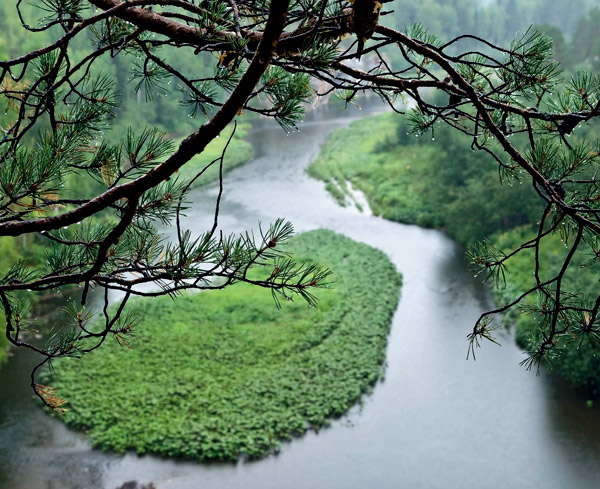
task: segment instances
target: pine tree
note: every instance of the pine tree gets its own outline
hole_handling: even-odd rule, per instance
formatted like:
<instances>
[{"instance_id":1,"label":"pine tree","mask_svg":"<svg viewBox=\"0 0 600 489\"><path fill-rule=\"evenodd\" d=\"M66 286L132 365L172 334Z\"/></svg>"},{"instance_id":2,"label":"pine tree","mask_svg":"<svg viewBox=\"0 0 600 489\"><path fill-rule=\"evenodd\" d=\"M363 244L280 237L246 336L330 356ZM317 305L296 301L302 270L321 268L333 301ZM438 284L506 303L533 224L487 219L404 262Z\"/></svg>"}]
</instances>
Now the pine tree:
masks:
<instances>
[{"instance_id":1,"label":"pine tree","mask_svg":"<svg viewBox=\"0 0 600 489\"><path fill-rule=\"evenodd\" d=\"M240 281L271 289L275 298L298 295L313 304L313 290L326 282L329 271L317 265L296 265L279 247L292 233L291 224L278 220L258 235L224 236L218 232L219 194L213 227L197 238L180 226L190 182L179 181L176 172L245 111L275 118L286 132L294 129L303 117L303 102L334 93L348 104L364 93L375 93L398 113L397 99L412 99L415 107L408 116L415 133L421 136L443 123L472 137L472 148L495 158L503 181L522 180L533 186L542 203L537 236L514 250L501 251L487 240L468 252L471 263L487 276L501 282L508 258L532 248L537 254L531 266L536 285L508 304L481 316L470 335L472 353L483 337L493 341L491 317L519 304L528 295L539 294L540 335L526 363L530 368L556 352L559 344L600 340L600 296L597 291L566 290L563 278L579 254L591 257L584 266L597 267L600 254L600 183L596 174L600 150L597 142L569 142L570 133L600 115L600 79L585 72L567 78L552 57L552 40L531 29L504 48L468 33L443 43L417 23L401 31L378 24L363 49L354 29L362 20L347 0L204 0L40 0L35 8L25 8L18 0L14 13L27 33L53 39L44 46L0 63L0 97L5 108L0 143L0 236L33 237L50 249L41 265L19 262L0 276L0 298L6 318L6 337L16 346L36 351L43 358L32 374L32 388L45 403L59 410L61 402L50 389L35 383L36 371L57 357L83 354L100 346L110 335L125 344L135 328L124 307L131 296L174 295L184 289L219 289ZM103 135L118 107L114 77L100 72L107 59L124 57L132 60L129 77L150 105L175 82L181 97L182 115L203 116L207 120L177 146L157 129L130 130L119 142L111 141ZM29 321L23 298L25 291L59 290L82 285L80 304L71 308L72 327L56 335L43 348L25 341L22 334ZM561 233L569 248L559 273L544 277L538 251L542 242L554 233ZM90 287L124 291L124 298L113 313L105 308L100 327L85 310ZM181 52L212 63L206 75L198 76L198 67L180 65ZM178 239L165 244L155 223L174 224ZM393 4L380 0L377 4L384 22ZM446 93L446 103L432 102L431 91ZM142 292L138 285L159 284L159 292ZM371 61L367 69L354 62L361 55ZM226 152L207 166L222 167ZM64 183L77 181L77 192ZM470 49L460 51L465 39Z\"/></svg>"}]
</instances>

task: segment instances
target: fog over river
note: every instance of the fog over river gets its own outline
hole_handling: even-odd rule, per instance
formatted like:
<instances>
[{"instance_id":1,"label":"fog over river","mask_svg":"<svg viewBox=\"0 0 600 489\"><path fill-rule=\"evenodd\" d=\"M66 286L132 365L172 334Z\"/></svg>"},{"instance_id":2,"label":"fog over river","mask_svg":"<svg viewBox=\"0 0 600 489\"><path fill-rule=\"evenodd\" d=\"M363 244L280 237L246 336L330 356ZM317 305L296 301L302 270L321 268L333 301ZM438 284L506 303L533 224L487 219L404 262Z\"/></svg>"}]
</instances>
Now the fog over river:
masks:
<instances>
[{"instance_id":1,"label":"fog over river","mask_svg":"<svg viewBox=\"0 0 600 489\"><path fill-rule=\"evenodd\" d=\"M157 489L379 489L586 488L600 487L600 408L585 408L585 399L574 394L558 379L544 373L540 378L517 365L524 357L508 333L500 333L501 347L486 343L475 361L465 361L467 349L466 335L486 305L486 293L467 271L463 258L464 250L442 233L387 221L356 209L339 207L326 191L323 183L310 179L304 171L332 129L345 126L370 111L351 108L345 111L322 107L308 115L299 132L287 136L276 124L266 121L257 123L249 135L255 147L255 159L227 175L219 223L225 232L256 229L258 221L266 223L282 216L292 221L299 232L325 227L383 250L405 277L389 340L385 378L363 402L329 428L284 443L280 453L258 461L233 464L206 464L106 453L91 449L85 436L68 430L59 420L44 413L33 399L27 383L32 355L19 351L0 371L0 489L114 489L127 481L153 482ZM188 211L185 225L197 233L211 227L217 187L192 191L193 208Z\"/></svg>"}]
</instances>

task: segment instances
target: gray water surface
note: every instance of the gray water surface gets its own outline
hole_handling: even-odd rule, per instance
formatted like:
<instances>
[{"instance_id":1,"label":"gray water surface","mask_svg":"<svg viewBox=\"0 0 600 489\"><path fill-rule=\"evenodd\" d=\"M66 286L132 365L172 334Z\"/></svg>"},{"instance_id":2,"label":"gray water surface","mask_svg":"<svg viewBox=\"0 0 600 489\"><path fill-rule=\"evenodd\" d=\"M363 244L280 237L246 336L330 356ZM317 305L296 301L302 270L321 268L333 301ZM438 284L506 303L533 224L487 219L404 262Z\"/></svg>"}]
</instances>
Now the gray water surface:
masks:
<instances>
[{"instance_id":1,"label":"gray water surface","mask_svg":"<svg viewBox=\"0 0 600 489\"><path fill-rule=\"evenodd\" d=\"M233 464L201 464L168 460L149 456L107 454L91 449L84 435L69 430L38 408L27 388L27 370L32 361L31 355L20 351L0 372L0 489L114 489L127 481L153 482L158 489L292 489L503 488L586 489L600 487L600 410L585 408L585 402L552 375L535 376L517 365L524 357L507 332L499 335L504 346L484 345L475 362L465 360L467 344L464 338L487 303L485 294L465 269L462 249L442 233L387 221L350 208L340 208L327 193L323 183L312 180L303 172L332 128L343 127L363 114L355 109L340 111L323 109L310 114L298 133L287 135L277 126L265 121L251 132L256 159L226 176L220 223L224 231L241 231L283 216L293 222L298 232L326 227L383 250L404 276L402 294L389 339L386 376L362 405L317 434L313 432L284 444L280 454L258 461ZM217 188L195 190L185 225L198 233L210 227Z\"/></svg>"}]
</instances>

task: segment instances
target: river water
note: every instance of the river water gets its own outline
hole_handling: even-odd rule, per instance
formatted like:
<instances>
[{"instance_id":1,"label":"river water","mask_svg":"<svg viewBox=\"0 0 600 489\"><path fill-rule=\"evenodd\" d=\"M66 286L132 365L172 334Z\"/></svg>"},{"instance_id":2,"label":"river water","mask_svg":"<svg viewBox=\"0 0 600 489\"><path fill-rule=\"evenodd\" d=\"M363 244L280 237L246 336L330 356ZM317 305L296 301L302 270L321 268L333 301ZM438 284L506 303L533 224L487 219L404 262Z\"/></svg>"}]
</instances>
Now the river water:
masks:
<instances>
[{"instance_id":1,"label":"river water","mask_svg":"<svg viewBox=\"0 0 600 489\"><path fill-rule=\"evenodd\" d=\"M485 292L465 269L462 249L440 232L386 221L351 208L340 208L326 192L323 183L312 180L303 172L330 131L366 114L353 108L343 111L323 107L309 114L299 133L287 135L276 125L265 121L250 132L256 159L226 176L220 223L224 231L241 231L283 216L293 222L298 232L326 227L383 250L404 275L402 294L389 339L386 376L362 405L317 434L313 432L284 444L280 454L257 461L232 464L201 464L125 454L108 454L91 449L84 435L69 430L38 408L27 387L28 368L33 359L27 352L18 352L0 372L0 489L115 489L126 481L153 482L158 489L367 489L574 488L590 489L600 484L600 409L585 407L585 399L574 394L559 379L544 373L540 378L518 366L523 356L508 333L501 333L502 348L488 343L478 354L476 362L465 360L467 345L465 338L477 316L488 305ZM185 224L197 233L210 227L217 189L213 188L195 190Z\"/></svg>"}]
</instances>

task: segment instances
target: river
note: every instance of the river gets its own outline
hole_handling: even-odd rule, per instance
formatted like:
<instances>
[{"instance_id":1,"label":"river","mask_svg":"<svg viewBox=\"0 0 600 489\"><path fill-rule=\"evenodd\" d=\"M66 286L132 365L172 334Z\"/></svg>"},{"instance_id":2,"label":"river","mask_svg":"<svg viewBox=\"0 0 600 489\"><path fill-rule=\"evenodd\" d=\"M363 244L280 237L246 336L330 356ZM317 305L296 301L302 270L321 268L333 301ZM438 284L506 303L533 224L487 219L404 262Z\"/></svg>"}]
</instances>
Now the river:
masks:
<instances>
[{"instance_id":1,"label":"river","mask_svg":"<svg viewBox=\"0 0 600 489\"><path fill-rule=\"evenodd\" d=\"M388 345L386 375L362 405L317 434L312 432L284 444L280 454L257 461L232 464L201 464L125 454L109 454L91 449L84 435L68 430L60 421L45 414L32 398L27 379L33 356L19 350L0 372L0 489L115 489L126 481L153 482L157 489L381 489L582 488L598 487L600 479L600 409L585 407L585 400L568 389L560 379L545 373L539 378L517 365L524 357L509 333L500 333L501 347L486 343L475 361L465 361L467 346L465 338L477 316L488 306L486 295L465 268L462 249L441 232L390 222L352 208L340 208L327 193L323 183L310 179L304 171L331 129L347 125L369 111L350 108L344 112L324 107L307 115L300 132L287 135L271 122L259 123L250 134L256 152L253 161L227 175L219 225L226 231L241 231L282 216L292 221L298 232L326 227L383 250L403 274L404 282ZM210 227L217 188L213 187L194 191L185 225L198 232Z\"/></svg>"}]
</instances>

